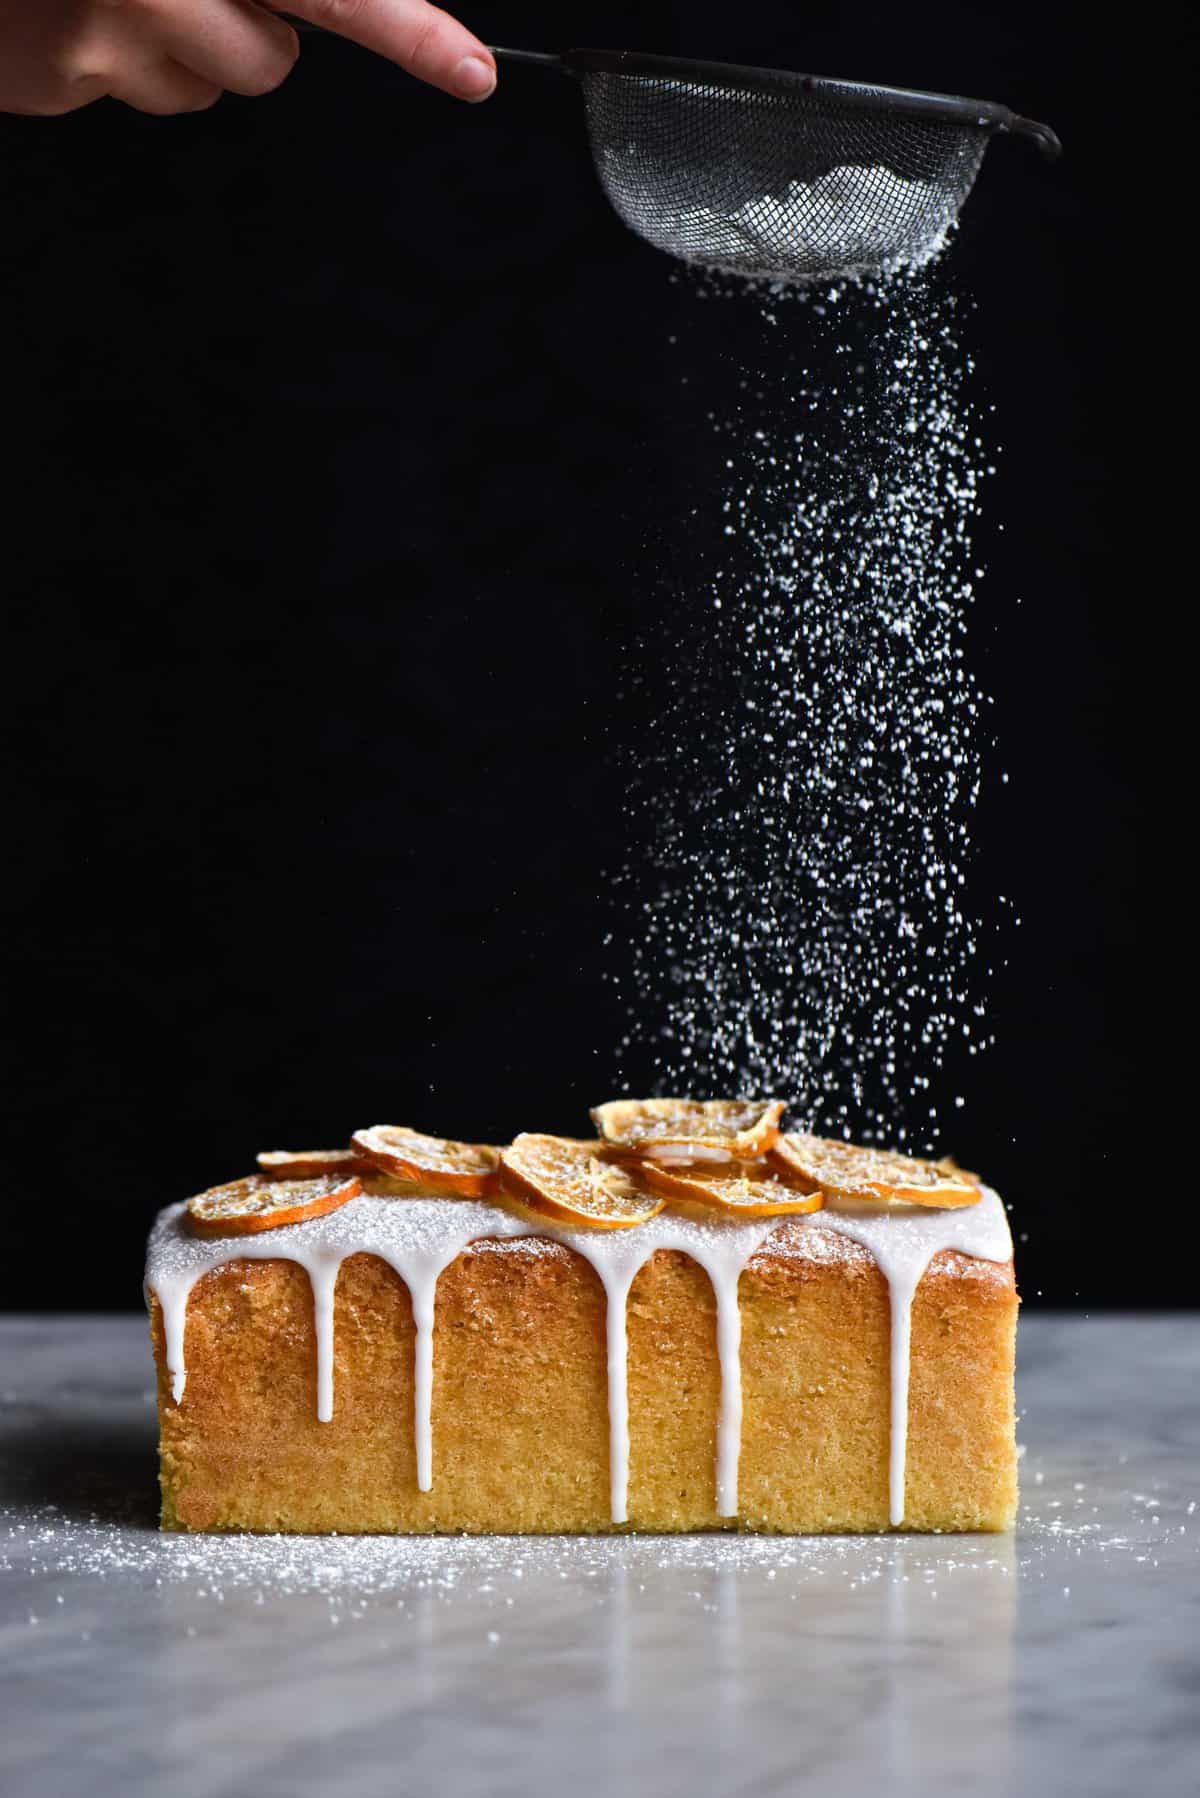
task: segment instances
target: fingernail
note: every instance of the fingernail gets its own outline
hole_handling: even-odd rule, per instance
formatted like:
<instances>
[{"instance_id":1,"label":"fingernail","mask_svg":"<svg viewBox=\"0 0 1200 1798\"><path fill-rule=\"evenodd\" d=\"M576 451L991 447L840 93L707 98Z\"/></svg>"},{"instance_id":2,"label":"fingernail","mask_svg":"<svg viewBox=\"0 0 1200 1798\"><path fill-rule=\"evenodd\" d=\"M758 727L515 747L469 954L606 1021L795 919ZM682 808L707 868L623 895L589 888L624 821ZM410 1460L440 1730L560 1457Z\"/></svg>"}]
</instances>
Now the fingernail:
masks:
<instances>
[{"instance_id":1,"label":"fingernail","mask_svg":"<svg viewBox=\"0 0 1200 1798\"><path fill-rule=\"evenodd\" d=\"M496 86L496 74L493 66L479 56L467 56L457 66L452 77L454 92L463 99L472 102L478 102L490 97Z\"/></svg>"}]
</instances>

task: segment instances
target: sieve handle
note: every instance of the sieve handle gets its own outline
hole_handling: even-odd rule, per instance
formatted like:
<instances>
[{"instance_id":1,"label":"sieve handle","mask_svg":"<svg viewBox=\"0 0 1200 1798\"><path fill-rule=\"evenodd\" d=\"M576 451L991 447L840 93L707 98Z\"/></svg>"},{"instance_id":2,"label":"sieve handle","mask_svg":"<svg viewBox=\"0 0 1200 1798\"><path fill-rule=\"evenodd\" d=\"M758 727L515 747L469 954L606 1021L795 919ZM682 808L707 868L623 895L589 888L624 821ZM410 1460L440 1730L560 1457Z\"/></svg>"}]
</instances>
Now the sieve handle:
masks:
<instances>
[{"instance_id":1,"label":"sieve handle","mask_svg":"<svg viewBox=\"0 0 1200 1798\"><path fill-rule=\"evenodd\" d=\"M1048 159L1055 159L1062 154L1062 145L1056 133L1046 124L1015 114L1010 114L1000 128L1010 134L1030 138Z\"/></svg>"},{"instance_id":2,"label":"sieve handle","mask_svg":"<svg viewBox=\"0 0 1200 1798\"><path fill-rule=\"evenodd\" d=\"M560 55L494 46L489 46L491 52L496 58L523 65L550 68L562 73L567 73L566 67Z\"/></svg>"},{"instance_id":3,"label":"sieve handle","mask_svg":"<svg viewBox=\"0 0 1200 1798\"><path fill-rule=\"evenodd\" d=\"M564 74L569 73L564 60L559 55L518 49L489 46L492 55L511 63L549 68ZM278 15L296 31L301 34L324 34L324 28L315 23L281 11Z\"/></svg>"}]
</instances>

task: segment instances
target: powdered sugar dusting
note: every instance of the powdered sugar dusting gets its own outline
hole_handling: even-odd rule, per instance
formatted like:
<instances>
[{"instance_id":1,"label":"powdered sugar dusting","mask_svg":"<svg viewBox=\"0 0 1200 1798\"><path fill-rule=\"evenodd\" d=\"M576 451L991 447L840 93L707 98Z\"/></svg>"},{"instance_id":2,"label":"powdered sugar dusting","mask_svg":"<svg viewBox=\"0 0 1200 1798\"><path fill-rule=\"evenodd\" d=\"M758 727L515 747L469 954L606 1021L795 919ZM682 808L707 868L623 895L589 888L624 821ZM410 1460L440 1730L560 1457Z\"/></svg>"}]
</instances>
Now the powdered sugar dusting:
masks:
<instances>
[{"instance_id":1,"label":"powdered sugar dusting","mask_svg":"<svg viewBox=\"0 0 1200 1798\"><path fill-rule=\"evenodd\" d=\"M148 1244L146 1283L156 1293L172 1282L192 1283L216 1266L243 1259L340 1260L355 1254L376 1254L392 1265L419 1258L446 1265L469 1244L474 1250L555 1253L573 1249L594 1265L638 1266L659 1248L678 1249L707 1266L731 1254L743 1265L763 1242L783 1253L831 1256L830 1236L846 1237L883 1263L898 1256L927 1260L945 1248L1001 1263L1011 1258L1011 1237L1003 1203L987 1188L978 1205L949 1211L880 1212L877 1217L830 1208L805 1216L745 1221L715 1213L708 1217L669 1211L627 1231L566 1230L547 1220L534 1223L481 1201L381 1199L363 1195L324 1217L248 1238L201 1239L189 1234L183 1204L166 1208L155 1221Z\"/></svg>"},{"instance_id":2,"label":"powdered sugar dusting","mask_svg":"<svg viewBox=\"0 0 1200 1798\"><path fill-rule=\"evenodd\" d=\"M1065 1480L1059 1475L1053 1486L1040 1486L1022 1508L1015 1551L1008 1538L823 1537L801 1538L715 1533L670 1537L565 1537L523 1538L402 1536L163 1535L148 1525L123 1523L109 1515L78 1515L52 1504L0 1507L0 1574L22 1574L40 1586L92 1580L130 1586L182 1585L202 1600L257 1593L268 1599L305 1594L325 1595L335 1606L426 1594L450 1603L471 1600L487 1608L498 1586L517 1596L544 1580L643 1577L680 1571L733 1573L799 1582L841 1580L851 1589L891 1576L946 1580L968 1571L997 1571L1035 1581L1054 1579L1068 1557L1077 1563L1076 1576L1112 1554L1149 1568L1185 1552L1194 1566L1200 1538L1186 1493L1169 1486L1148 1497L1129 1483L1117 1492Z\"/></svg>"},{"instance_id":3,"label":"powdered sugar dusting","mask_svg":"<svg viewBox=\"0 0 1200 1798\"><path fill-rule=\"evenodd\" d=\"M988 1047L986 935L970 896L971 820L982 788L987 702L968 655L967 628L979 574L971 536L990 462L969 391L971 361L959 352L955 297L924 279L761 301L761 366L743 368L736 406L712 409L709 489L688 495L700 516L720 508L723 536L683 520L674 535L701 564L667 614L649 605L653 631L631 656L626 688L648 717L639 741L625 755L627 837L638 849L614 875L619 909L611 977L628 998L629 1028L617 1051L627 1090L781 1092L810 1124L863 1139L929 1145L945 1130L936 1080L951 1051L971 1057Z\"/></svg>"}]
</instances>

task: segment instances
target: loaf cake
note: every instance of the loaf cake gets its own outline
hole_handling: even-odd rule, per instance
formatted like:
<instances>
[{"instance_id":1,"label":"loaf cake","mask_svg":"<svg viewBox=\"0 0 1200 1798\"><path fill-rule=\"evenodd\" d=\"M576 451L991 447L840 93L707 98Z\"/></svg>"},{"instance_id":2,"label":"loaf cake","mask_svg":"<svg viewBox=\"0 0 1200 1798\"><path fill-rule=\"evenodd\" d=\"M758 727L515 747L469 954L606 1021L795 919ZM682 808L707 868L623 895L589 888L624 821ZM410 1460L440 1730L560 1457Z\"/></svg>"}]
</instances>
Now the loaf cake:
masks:
<instances>
[{"instance_id":1,"label":"loaf cake","mask_svg":"<svg viewBox=\"0 0 1200 1798\"><path fill-rule=\"evenodd\" d=\"M151 1234L145 1286L157 1369L163 1528L183 1530L530 1533L738 1529L771 1532L1008 1530L1016 1507L1013 1374L1017 1301L1006 1212L995 1193L958 1168L780 1131L781 1105L657 1100L600 1106L593 1139L520 1136L507 1149L456 1143L385 1125L356 1133L348 1150L266 1153L256 1174L164 1210Z\"/></svg>"}]
</instances>

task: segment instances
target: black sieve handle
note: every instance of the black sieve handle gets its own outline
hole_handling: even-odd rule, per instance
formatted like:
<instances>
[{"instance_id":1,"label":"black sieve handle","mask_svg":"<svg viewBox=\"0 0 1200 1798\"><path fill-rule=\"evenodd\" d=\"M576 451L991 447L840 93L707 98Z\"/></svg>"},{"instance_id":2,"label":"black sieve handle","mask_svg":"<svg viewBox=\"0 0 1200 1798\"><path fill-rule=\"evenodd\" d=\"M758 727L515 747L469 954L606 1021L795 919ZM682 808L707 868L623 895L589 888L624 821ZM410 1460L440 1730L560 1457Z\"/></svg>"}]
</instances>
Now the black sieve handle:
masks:
<instances>
[{"instance_id":1,"label":"black sieve handle","mask_svg":"<svg viewBox=\"0 0 1200 1798\"><path fill-rule=\"evenodd\" d=\"M569 71L560 55L524 50L489 46L493 56L511 63L549 68L565 74Z\"/></svg>"},{"instance_id":2,"label":"black sieve handle","mask_svg":"<svg viewBox=\"0 0 1200 1798\"><path fill-rule=\"evenodd\" d=\"M1011 135L1027 137L1036 144L1043 156L1054 160L1062 154L1062 143L1052 128L1045 124L1016 114L1011 114L999 128Z\"/></svg>"}]
</instances>

